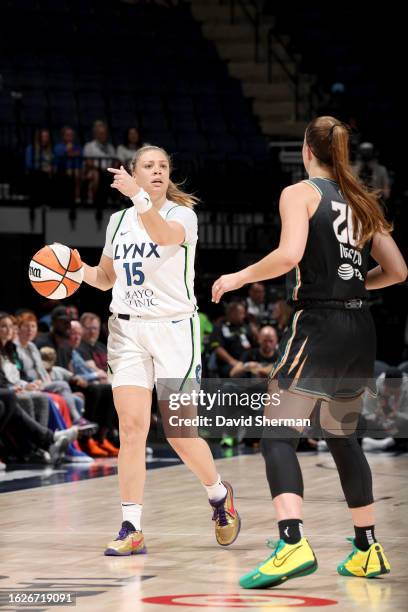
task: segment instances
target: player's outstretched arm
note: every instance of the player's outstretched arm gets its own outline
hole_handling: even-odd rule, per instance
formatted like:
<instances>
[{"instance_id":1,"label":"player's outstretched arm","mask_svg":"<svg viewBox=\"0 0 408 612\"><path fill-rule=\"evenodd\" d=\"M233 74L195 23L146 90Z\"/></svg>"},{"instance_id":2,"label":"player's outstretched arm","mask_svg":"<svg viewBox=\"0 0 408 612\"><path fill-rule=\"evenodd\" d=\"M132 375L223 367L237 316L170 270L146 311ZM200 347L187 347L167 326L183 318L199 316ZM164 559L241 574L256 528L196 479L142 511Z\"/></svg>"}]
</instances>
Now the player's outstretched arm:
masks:
<instances>
[{"instance_id":1,"label":"player's outstretched arm","mask_svg":"<svg viewBox=\"0 0 408 612\"><path fill-rule=\"evenodd\" d=\"M391 235L377 232L374 236L371 251L371 256L379 265L368 272L365 285L368 290L378 289L405 281L407 277L407 267L403 257Z\"/></svg>"},{"instance_id":2,"label":"player's outstretched arm","mask_svg":"<svg viewBox=\"0 0 408 612\"><path fill-rule=\"evenodd\" d=\"M106 291L112 288L116 278L113 266L113 260L102 253L102 255L99 264L96 266L90 266L84 263L83 262L84 270L84 282L92 286L101 290Z\"/></svg>"},{"instance_id":3,"label":"player's outstretched arm","mask_svg":"<svg viewBox=\"0 0 408 612\"><path fill-rule=\"evenodd\" d=\"M308 207L309 202L316 198L315 192L311 190L309 186L303 183L299 183L282 190L279 206L282 225L279 247L256 263L236 273L222 276L214 283L212 291L212 300L218 303L225 292L236 290L246 284L265 280L281 276L295 267L302 258L307 241L309 220Z\"/></svg>"}]
</instances>

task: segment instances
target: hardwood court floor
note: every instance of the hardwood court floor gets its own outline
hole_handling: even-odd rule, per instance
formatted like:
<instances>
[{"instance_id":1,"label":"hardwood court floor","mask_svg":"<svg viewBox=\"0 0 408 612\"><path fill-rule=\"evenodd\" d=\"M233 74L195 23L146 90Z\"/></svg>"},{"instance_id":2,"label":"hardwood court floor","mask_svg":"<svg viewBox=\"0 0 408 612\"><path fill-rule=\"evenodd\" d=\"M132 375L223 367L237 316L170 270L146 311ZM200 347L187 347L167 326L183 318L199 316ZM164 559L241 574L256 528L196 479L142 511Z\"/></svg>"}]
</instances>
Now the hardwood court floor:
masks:
<instances>
[{"instance_id":1,"label":"hardwood court floor","mask_svg":"<svg viewBox=\"0 0 408 612\"><path fill-rule=\"evenodd\" d=\"M268 556L265 540L277 534L261 455L244 455L216 461L221 475L233 484L243 525L238 541L227 550L215 544L210 510L204 491L185 467L180 465L148 472L143 525L149 554L124 558L104 557L102 552L106 542L113 537L121 523L116 476L107 477L1 494L0 499L0 580L1 594L8 590L44 590L77 592L77 611L118 612L138 611L199 610L204 603L207 610L247 609L258 610L284 610L301 605L311 610L325 609L336 611L371 610L406 610L408 576L406 557L408 542L406 523L408 495L408 456L391 457L384 454L368 457L373 470L377 503L377 536L384 545L392 566L392 572L388 577L371 580L338 577L335 567L351 551L345 537L353 534L332 458L326 454L300 455L305 481L305 531L316 552L320 568L315 574L289 582L276 590L244 591L237 584L238 577ZM148 602L142 598L163 598ZM170 596L186 596L175 600Z\"/></svg>"}]
</instances>

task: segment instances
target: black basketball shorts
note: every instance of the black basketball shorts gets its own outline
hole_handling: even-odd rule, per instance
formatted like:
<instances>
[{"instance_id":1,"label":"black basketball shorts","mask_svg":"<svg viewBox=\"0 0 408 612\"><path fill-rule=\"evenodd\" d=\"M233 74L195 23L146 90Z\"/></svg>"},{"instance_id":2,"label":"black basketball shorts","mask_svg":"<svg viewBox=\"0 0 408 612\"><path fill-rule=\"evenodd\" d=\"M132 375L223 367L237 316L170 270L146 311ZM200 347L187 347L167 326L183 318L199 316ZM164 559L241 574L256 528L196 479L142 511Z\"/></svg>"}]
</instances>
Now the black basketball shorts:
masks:
<instances>
[{"instance_id":1,"label":"black basketball shorts","mask_svg":"<svg viewBox=\"0 0 408 612\"><path fill-rule=\"evenodd\" d=\"M279 348L279 357L269 378L277 381L280 388L320 398L334 399L349 398L359 396L368 388L375 394L375 382L373 378L373 372L376 349L376 336L374 324L370 311L366 308L360 310L332 309L322 307L299 310L294 313L291 324L281 340Z\"/></svg>"}]
</instances>

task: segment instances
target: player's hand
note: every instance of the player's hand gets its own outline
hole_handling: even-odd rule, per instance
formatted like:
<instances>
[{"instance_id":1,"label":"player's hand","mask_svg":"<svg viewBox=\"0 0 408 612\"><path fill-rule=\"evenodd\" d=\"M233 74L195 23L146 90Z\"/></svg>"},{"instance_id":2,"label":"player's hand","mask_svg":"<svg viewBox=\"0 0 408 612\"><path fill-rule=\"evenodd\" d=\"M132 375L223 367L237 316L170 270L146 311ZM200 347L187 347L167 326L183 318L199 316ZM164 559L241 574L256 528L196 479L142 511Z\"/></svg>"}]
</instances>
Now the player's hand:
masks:
<instances>
[{"instance_id":1,"label":"player's hand","mask_svg":"<svg viewBox=\"0 0 408 612\"><path fill-rule=\"evenodd\" d=\"M220 300L224 293L238 289L242 287L245 283L244 279L243 281L240 271L232 274L224 275L217 279L214 283L212 289L212 301L218 304Z\"/></svg>"},{"instance_id":2,"label":"player's hand","mask_svg":"<svg viewBox=\"0 0 408 612\"><path fill-rule=\"evenodd\" d=\"M128 197L131 198L137 194L140 190L140 188L135 179L127 172L125 168L121 164L120 169L110 168L106 169L114 175L114 179L111 187L118 190L119 192Z\"/></svg>"}]
</instances>

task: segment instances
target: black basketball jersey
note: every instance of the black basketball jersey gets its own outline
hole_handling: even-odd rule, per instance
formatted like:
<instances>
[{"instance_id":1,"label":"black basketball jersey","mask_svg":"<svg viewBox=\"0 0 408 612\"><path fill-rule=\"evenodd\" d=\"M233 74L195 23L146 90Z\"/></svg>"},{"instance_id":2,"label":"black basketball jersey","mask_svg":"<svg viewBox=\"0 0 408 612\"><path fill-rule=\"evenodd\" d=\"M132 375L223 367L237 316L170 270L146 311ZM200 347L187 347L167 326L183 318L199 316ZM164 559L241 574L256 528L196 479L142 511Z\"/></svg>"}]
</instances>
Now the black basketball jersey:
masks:
<instances>
[{"instance_id":1,"label":"black basketball jersey","mask_svg":"<svg viewBox=\"0 0 408 612\"><path fill-rule=\"evenodd\" d=\"M353 231L351 209L341 193L336 182L332 180L323 178L314 178L306 181L320 193L321 198L318 208L309 221L309 232L304 254L297 267L287 274L288 300L307 300L312 299L319 300L345 300L355 298L367 298L368 294L365 284L371 247L371 242L366 243L362 250L358 249L353 238Z\"/></svg>"}]
</instances>

